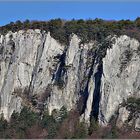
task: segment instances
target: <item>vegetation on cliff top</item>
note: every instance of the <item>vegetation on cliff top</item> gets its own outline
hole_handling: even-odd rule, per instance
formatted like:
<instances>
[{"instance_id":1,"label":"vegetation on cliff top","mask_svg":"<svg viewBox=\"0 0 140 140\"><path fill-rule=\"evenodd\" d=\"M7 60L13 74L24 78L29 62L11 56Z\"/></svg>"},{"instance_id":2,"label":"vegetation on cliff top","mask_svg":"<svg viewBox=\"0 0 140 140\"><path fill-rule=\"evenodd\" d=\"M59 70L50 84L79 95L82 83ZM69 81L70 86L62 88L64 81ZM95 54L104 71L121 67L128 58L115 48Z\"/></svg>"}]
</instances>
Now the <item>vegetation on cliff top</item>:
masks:
<instances>
[{"instance_id":1,"label":"vegetation on cliff top","mask_svg":"<svg viewBox=\"0 0 140 140\"><path fill-rule=\"evenodd\" d=\"M0 27L0 32L1 34L5 34L9 31L15 32L20 30L35 29L39 29L47 31L47 32L50 31L52 37L53 37L61 43L64 44L68 44L70 35L73 33L74 33L79 36L84 43L95 39L99 41L102 40L109 35L112 34L120 35L123 34L129 35L129 36L134 38L139 39L140 35L140 17L139 17L134 21L127 20L113 21L107 21L100 19L96 18L95 20L82 20L84 19L76 20L66 21L59 19L55 19L48 21L31 21L27 20L23 22L20 21L12 22L4 26Z\"/></svg>"}]
</instances>

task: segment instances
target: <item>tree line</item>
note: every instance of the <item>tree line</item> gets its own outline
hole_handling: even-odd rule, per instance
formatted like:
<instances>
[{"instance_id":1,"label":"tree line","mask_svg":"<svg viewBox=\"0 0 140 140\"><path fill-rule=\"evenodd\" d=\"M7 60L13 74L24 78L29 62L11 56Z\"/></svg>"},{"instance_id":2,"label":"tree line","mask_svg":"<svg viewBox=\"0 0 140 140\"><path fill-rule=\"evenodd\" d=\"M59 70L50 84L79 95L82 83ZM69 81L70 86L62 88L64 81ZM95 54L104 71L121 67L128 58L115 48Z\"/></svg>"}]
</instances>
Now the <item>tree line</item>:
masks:
<instances>
[{"instance_id":1,"label":"tree line","mask_svg":"<svg viewBox=\"0 0 140 140\"><path fill-rule=\"evenodd\" d=\"M0 27L0 32L1 34L5 34L9 31L15 32L20 30L35 29L45 30L46 32L50 31L52 37L59 41L61 43L66 45L68 44L70 35L73 33L79 36L81 39L83 43L93 40L101 41L109 35L116 34L116 35L120 35L124 34L128 35L137 39L139 39L140 33L140 17L139 17L135 19L137 20L132 21L130 20L121 20L117 21L113 20L108 21L97 18L93 20L89 19L90 20L85 20L81 19L77 20L73 19L69 21L66 21L59 18L57 19L53 19L49 21L32 21L28 20L28 19L22 22L19 20L15 22L10 22L9 24Z\"/></svg>"}]
</instances>

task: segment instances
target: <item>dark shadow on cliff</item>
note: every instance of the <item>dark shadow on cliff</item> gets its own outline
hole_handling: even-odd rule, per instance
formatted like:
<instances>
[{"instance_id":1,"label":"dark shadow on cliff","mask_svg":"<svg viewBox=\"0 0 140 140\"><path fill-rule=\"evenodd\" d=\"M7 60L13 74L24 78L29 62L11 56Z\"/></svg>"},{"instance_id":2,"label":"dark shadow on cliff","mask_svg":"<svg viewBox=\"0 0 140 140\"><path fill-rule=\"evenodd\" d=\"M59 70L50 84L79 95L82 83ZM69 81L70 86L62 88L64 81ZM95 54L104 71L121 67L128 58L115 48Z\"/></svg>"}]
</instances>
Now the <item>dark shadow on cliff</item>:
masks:
<instances>
[{"instance_id":1,"label":"dark shadow on cliff","mask_svg":"<svg viewBox=\"0 0 140 140\"><path fill-rule=\"evenodd\" d=\"M93 116L97 122L98 119L99 109L100 95L101 97L100 92L101 80L103 71L103 67L102 62L101 62L98 67L98 71L96 72L94 78L95 76L95 87L93 95L92 109L91 114L91 118Z\"/></svg>"}]
</instances>

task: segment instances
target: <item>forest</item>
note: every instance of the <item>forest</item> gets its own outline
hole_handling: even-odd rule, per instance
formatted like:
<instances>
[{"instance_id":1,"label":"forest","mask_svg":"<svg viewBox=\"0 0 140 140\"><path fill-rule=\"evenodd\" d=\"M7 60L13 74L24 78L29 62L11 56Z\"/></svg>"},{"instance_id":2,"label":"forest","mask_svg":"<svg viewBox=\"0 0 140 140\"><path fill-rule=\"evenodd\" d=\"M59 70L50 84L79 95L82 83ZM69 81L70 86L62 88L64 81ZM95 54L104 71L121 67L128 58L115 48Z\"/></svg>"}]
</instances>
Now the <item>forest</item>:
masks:
<instances>
[{"instance_id":1,"label":"forest","mask_svg":"<svg viewBox=\"0 0 140 140\"><path fill-rule=\"evenodd\" d=\"M80 38L82 41L82 43L85 43L90 41L93 40L101 41L109 35L123 35L125 34L131 37L135 38L139 40L140 32L140 16L133 21L129 20L118 20L120 21L110 20L111 21L104 20L97 18L93 20L92 19L86 20L81 19L77 20L73 19L69 21L64 20L59 18L57 19L53 19L49 21L32 21L28 20L28 19L22 22L19 20L15 22L10 22L9 24L0 27L0 32L1 34L5 34L9 31L16 32L20 30L34 29L38 29L43 30L47 32L50 31L52 37L59 41L61 43L65 45L68 45L69 39L71 34L73 33L80 37Z\"/></svg>"}]
</instances>

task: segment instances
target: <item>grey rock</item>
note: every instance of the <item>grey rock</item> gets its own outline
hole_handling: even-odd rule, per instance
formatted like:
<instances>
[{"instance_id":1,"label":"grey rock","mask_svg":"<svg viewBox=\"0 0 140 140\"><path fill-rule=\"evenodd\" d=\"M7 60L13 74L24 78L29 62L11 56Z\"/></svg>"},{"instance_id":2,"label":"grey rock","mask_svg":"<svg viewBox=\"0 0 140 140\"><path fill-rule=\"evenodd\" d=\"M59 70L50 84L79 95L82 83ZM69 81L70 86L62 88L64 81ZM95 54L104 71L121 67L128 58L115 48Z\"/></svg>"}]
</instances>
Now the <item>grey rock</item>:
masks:
<instances>
[{"instance_id":1,"label":"grey rock","mask_svg":"<svg viewBox=\"0 0 140 140\"><path fill-rule=\"evenodd\" d=\"M140 113L139 116L135 121L135 131L140 131Z\"/></svg>"},{"instance_id":2,"label":"grey rock","mask_svg":"<svg viewBox=\"0 0 140 140\"><path fill-rule=\"evenodd\" d=\"M93 108L93 104L95 104L95 96L98 84L96 83L97 79L101 83L97 93L101 96L100 100L96 106L99 111L99 115L98 118L101 125L107 125L110 119L117 109L120 103L125 99L125 100L130 96L140 97L140 58L139 47L140 45L138 41L127 36L126 35L118 37L114 36L113 38L109 37L107 38L111 40L115 40L111 48L109 45L105 56L102 60L102 72L97 68L100 66L99 55L95 53L100 44L95 40L89 43L81 44L81 41L77 35L73 34L72 35L68 46L61 45L60 43L50 36L50 33L42 32L36 29L36 30L19 31L14 33L10 32L8 34L0 36L0 50L2 50L0 56L0 113L4 113L5 118L9 119L14 110L20 112L22 108L25 96L23 94L26 89L29 93L29 97L35 96L39 99L39 103L43 104L48 109L50 114L55 109L60 109L63 105L69 110L81 107L82 112L81 119L89 123L90 118L95 108ZM124 110L120 110L119 121L121 126L124 121L123 117L127 118L128 113ZM84 106L78 104L81 97L86 97ZM97 72L101 74L100 79L96 76ZM17 90L19 93L14 94ZM12 35L12 40L10 37Z\"/></svg>"},{"instance_id":3,"label":"grey rock","mask_svg":"<svg viewBox=\"0 0 140 140\"><path fill-rule=\"evenodd\" d=\"M126 107L121 107L119 110L119 115L117 119L116 125L119 129L120 128L124 125L125 121L127 121L130 113L131 112L127 110Z\"/></svg>"},{"instance_id":4,"label":"grey rock","mask_svg":"<svg viewBox=\"0 0 140 140\"><path fill-rule=\"evenodd\" d=\"M140 64L140 56L138 53L138 49L140 45L138 41L124 35L117 38L111 49L107 49L107 53L105 57L104 59L103 57L103 75L101 81L101 96L100 105L99 120L101 125L106 125L109 121L111 117L115 112L118 108L119 104L124 100L125 100L131 96L138 97L140 96L140 91L139 89L140 83L137 82L139 78Z\"/></svg>"}]
</instances>

